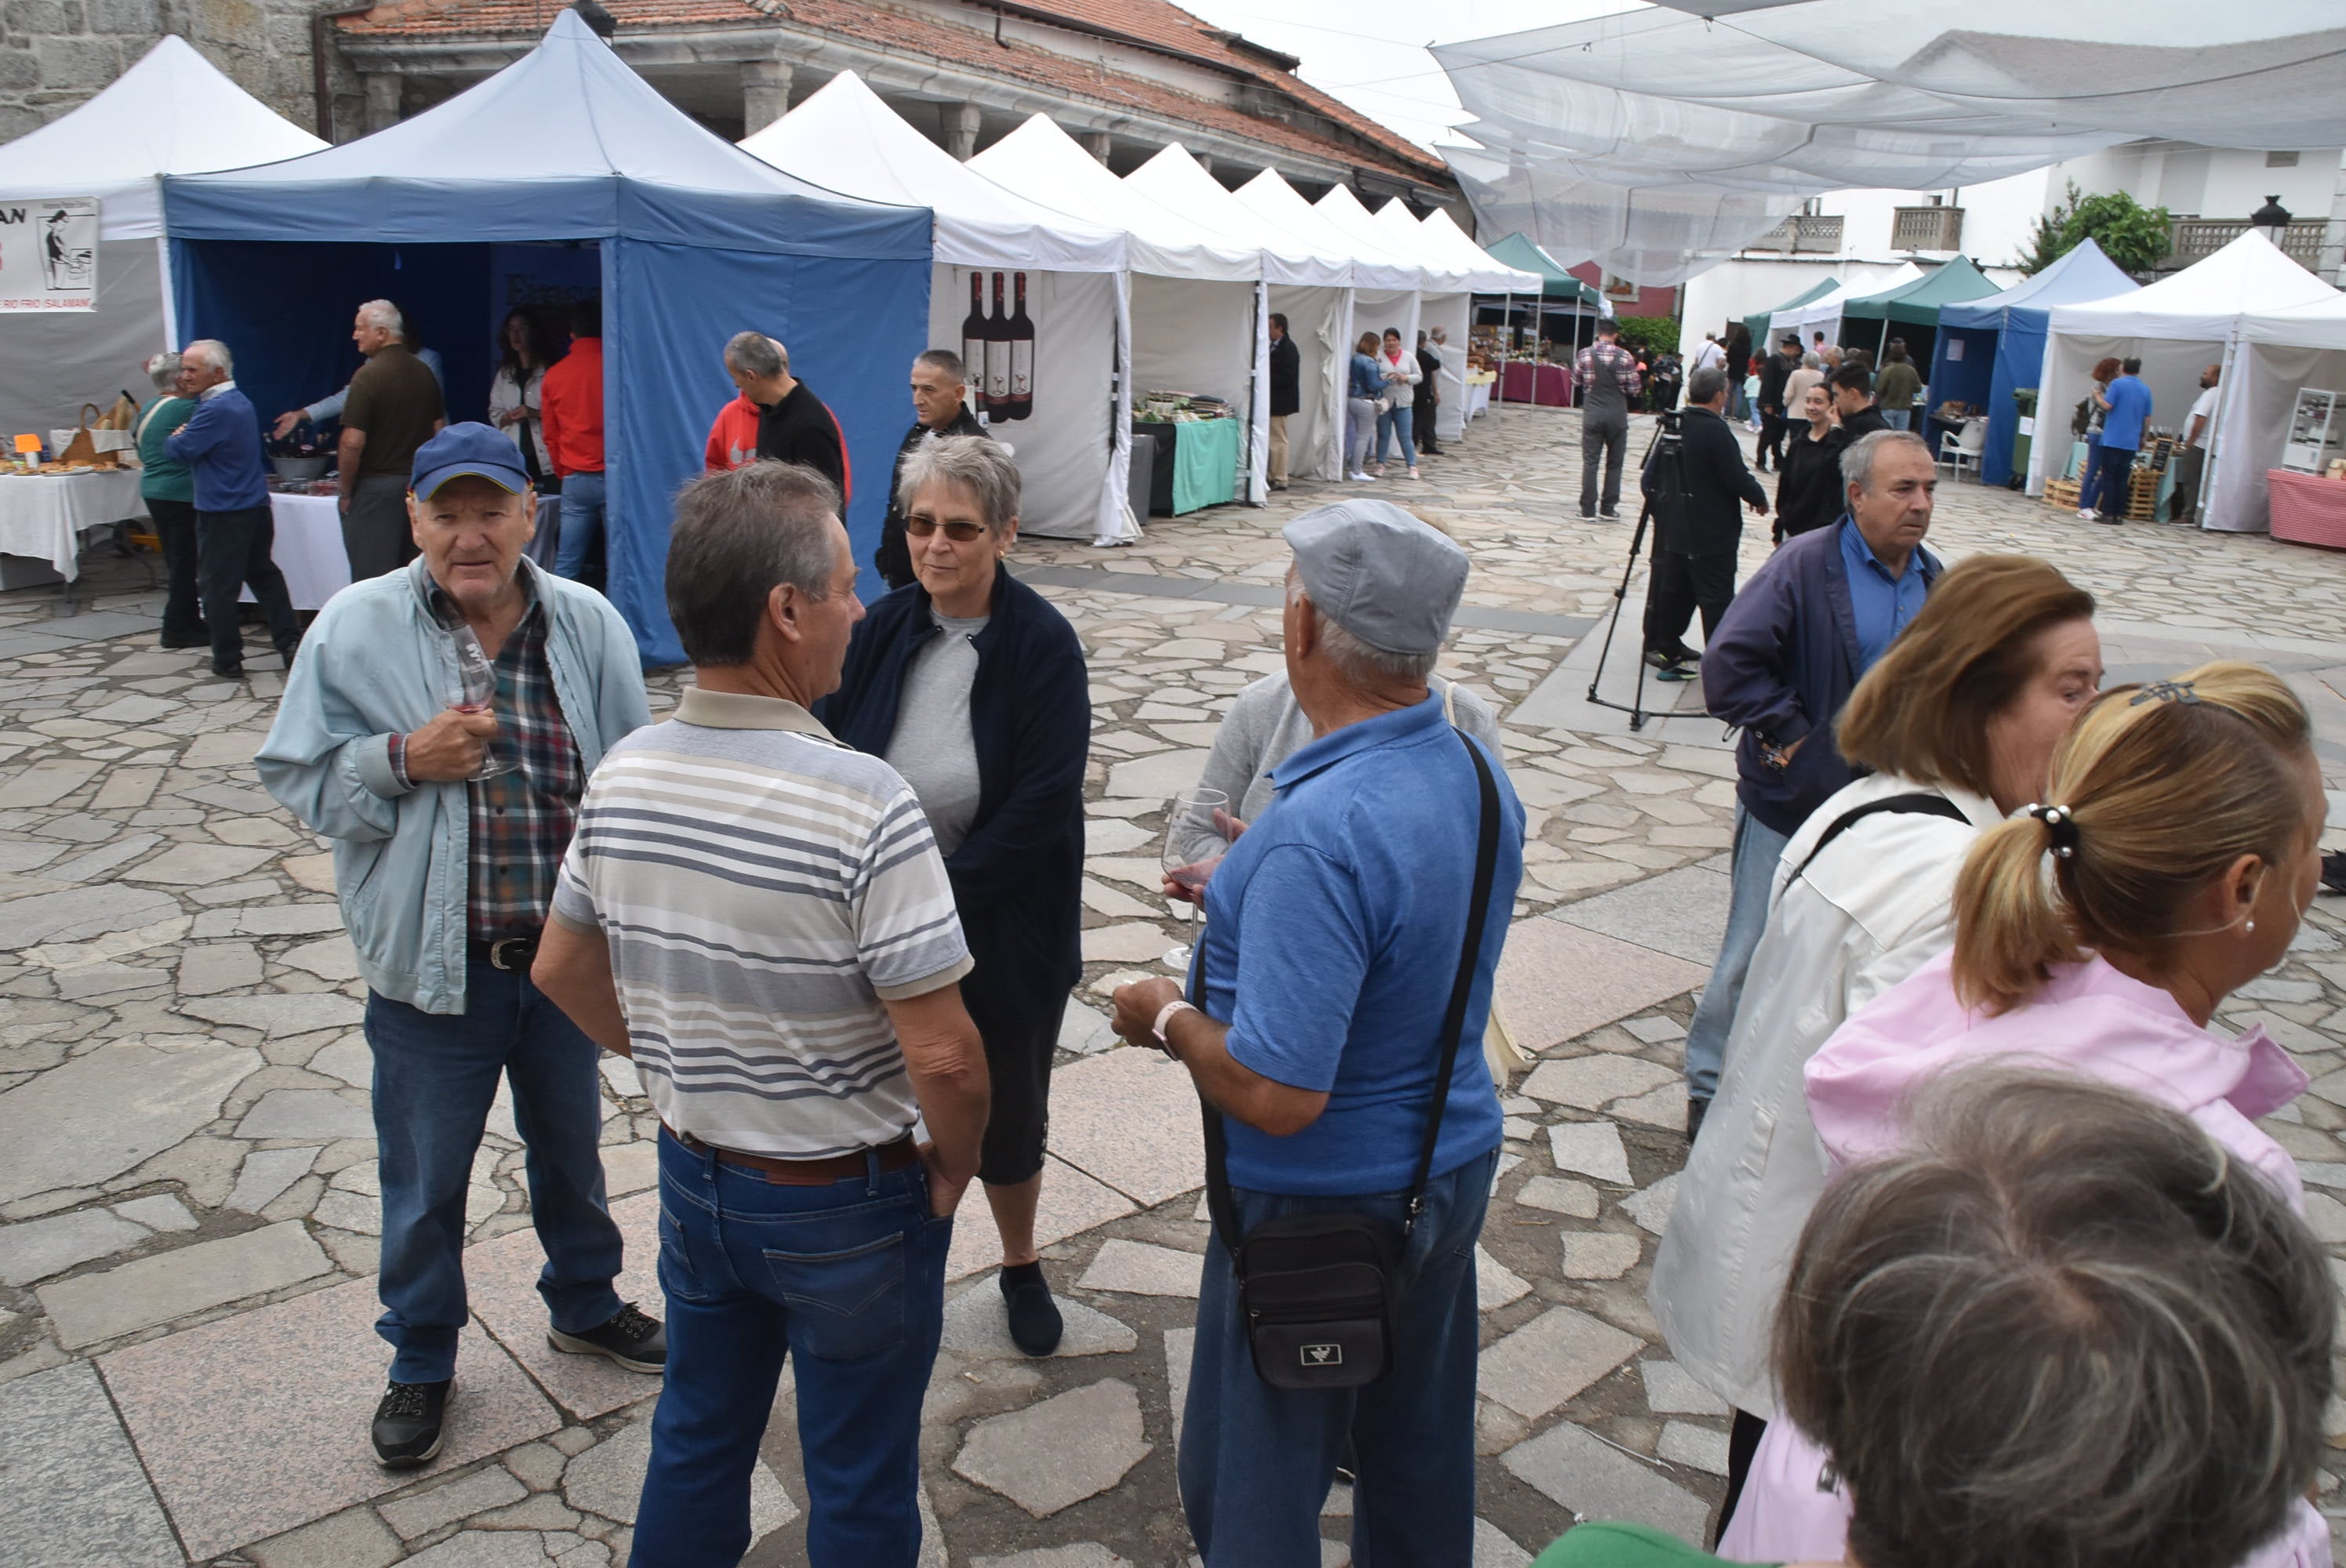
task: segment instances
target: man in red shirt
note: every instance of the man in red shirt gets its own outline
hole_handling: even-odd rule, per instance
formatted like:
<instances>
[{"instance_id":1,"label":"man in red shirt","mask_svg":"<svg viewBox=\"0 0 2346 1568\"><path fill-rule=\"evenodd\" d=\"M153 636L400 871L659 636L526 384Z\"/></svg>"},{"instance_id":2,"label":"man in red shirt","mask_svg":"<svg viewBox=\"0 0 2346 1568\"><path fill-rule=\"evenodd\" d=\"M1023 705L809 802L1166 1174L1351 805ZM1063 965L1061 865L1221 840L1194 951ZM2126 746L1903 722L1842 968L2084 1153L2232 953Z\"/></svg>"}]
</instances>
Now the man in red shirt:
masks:
<instances>
[{"instance_id":1,"label":"man in red shirt","mask_svg":"<svg viewBox=\"0 0 2346 1568\"><path fill-rule=\"evenodd\" d=\"M556 572L575 581L584 568L591 544L604 529L606 510L604 433L604 365L599 298L588 298L572 306L569 353L545 372L540 392L542 436L561 484Z\"/></svg>"}]
</instances>

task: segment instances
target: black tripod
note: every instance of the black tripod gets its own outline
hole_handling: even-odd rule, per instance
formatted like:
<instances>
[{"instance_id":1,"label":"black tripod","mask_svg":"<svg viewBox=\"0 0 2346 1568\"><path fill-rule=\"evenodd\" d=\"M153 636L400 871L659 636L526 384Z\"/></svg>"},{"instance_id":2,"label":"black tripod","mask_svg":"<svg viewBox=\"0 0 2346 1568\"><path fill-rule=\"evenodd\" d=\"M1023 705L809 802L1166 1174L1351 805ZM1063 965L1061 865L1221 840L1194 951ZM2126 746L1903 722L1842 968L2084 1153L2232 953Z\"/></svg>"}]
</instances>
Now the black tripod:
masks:
<instances>
[{"instance_id":1,"label":"black tripod","mask_svg":"<svg viewBox=\"0 0 2346 1568\"><path fill-rule=\"evenodd\" d=\"M1598 688L1649 524L1654 524L1658 545L1667 531L1683 535L1689 498L1683 480L1681 413L1676 409L1664 411L1639 467L1645 494L1600 654L1586 693L1589 703L1628 713L1631 731L1640 730L1647 718L1662 719L1699 715L1669 709L1646 710L1642 705L1647 666L1641 645L1637 661L1637 676L1632 704L1624 705L1601 697Z\"/></svg>"}]
</instances>

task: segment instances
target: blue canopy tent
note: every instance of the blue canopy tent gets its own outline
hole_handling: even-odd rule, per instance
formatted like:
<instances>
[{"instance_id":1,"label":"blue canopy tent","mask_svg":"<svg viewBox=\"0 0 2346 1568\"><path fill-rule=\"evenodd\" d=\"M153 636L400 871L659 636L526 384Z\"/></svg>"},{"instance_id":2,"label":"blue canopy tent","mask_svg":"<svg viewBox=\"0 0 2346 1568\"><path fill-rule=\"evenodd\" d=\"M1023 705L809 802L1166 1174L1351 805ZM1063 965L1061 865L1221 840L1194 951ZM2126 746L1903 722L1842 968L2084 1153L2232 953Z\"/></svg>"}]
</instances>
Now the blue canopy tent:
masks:
<instances>
[{"instance_id":1,"label":"blue canopy tent","mask_svg":"<svg viewBox=\"0 0 2346 1568\"><path fill-rule=\"evenodd\" d=\"M1934 406L1952 399L1986 409L1989 423L1981 463L1981 480L1991 485L2007 484L2014 473L2013 457L2020 414L2013 392L2039 386L2052 307L2106 299L2138 288L2089 238L2045 269L1999 293L1941 307L1938 339L1929 382Z\"/></svg>"},{"instance_id":2,"label":"blue canopy tent","mask_svg":"<svg viewBox=\"0 0 2346 1568\"><path fill-rule=\"evenodd\" d=\"M875 547L894 448L907 422L903 367L926 346L933 222L930 209L853 200L796 179L732 147L668 104L571 12L562 11L538 46L499 74L419 116L353 143L252 168L165 180L164 206L182 337L220 337L236 351L238 379L264 412L294 406L333 388L356 362L346 341L354 304L377 294L393 298L444 351L451 419L483 417L493 334L508 301L600 289L604 315L606 462L610 482L607 591L634 632L648 666L680 662L684 654L665 610L664 567L674 492L700 470L707 428L735 392L720 363L723 343L739 330L757 329L790 345L792 368L837 414L859 473L847 522L859 562Z\"/></svg>"}]
</instances>

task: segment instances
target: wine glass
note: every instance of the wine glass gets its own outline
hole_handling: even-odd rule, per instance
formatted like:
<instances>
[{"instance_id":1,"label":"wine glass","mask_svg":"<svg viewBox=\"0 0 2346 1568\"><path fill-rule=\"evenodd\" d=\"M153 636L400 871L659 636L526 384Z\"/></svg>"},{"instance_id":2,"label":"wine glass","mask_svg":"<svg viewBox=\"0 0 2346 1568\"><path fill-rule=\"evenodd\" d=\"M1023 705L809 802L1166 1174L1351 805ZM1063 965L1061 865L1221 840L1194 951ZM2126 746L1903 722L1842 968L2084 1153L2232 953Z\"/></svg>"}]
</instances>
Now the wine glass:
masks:
<instances>
[{"instance_id":1,"label":"wine glass","mask_svg":"<svg viewBox=\"0 0 2346 1568\"><path fill-rule=\"evenodd\" d=\"M469 625L458 624L452 631L462 688L459 699L449 704L459 712L470 714L492 712L497 690L497 679L493 662ZM518 764L500 752L496 736L486 741L483 764L467 778L474 780L486 779L515 769Z\"/></svg>"},{"instance_id":2,"label":"wine glass","mask_svg":"<svg viewBox=\"0 0 2346 1568\"><path fill-rule=\"evenodd\" d=\"M1200 788L1177 794L1168 803L1161 863L1168 876L1198 897L1230 843L1229 798L1222 790ZM1168 951L1161 961L1172 969L1187 971L1191 956L1191 946L1185 942ZM1194 924L1200 904L1194 901L1185 903L1184 924Z\"/></svg>"}]
</instances>

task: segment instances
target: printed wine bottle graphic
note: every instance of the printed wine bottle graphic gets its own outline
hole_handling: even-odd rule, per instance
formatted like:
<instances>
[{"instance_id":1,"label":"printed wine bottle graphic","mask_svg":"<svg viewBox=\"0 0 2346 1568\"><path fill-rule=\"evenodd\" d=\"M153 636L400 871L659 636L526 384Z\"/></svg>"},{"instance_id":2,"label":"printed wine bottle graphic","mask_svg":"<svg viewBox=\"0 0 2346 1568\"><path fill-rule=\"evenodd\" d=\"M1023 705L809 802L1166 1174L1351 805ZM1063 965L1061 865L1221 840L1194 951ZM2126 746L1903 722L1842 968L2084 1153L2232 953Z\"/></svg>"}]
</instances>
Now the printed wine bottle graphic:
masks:
<instances>
[{"instance_id":1,"label":"printed wine bottle graphic","mask_svg":"<svg viewBox=\"0 0 2346 1568\"><path fill-rule=\"evenodd\" d=\"M965 377L974 389L979 409L985 407L986 324L983 300L984 277L983 272L972 272L970 280L970 310L962 326L963 356Z\"/></svg>"},{"instance_id":2,"label":"printed wine bottle graphic","mask_svg":"<svg viewBox=\"0 0 2346 1568\"><path fill-rule=\"evenodd\" d=\"M995 271L992 276L992 309L985 322L984 407L994 421L1010 417L1011 356L1010 328L1005 300L1005 274Z\"/></svg>"},{"instance_id":3,"label":"printed wine bottle graphic","mask_svg":"<svg viewBox=\"0 0 2346 1568\"><path fill-rule=\"evenodd\" d=\"M1032 415L1035 329L1026 309L1026 273L1015 273L1015 309L1007 324L1010 351L1009 403L1005 417L1023 421Z\"/></svg>"}]
</instances>

